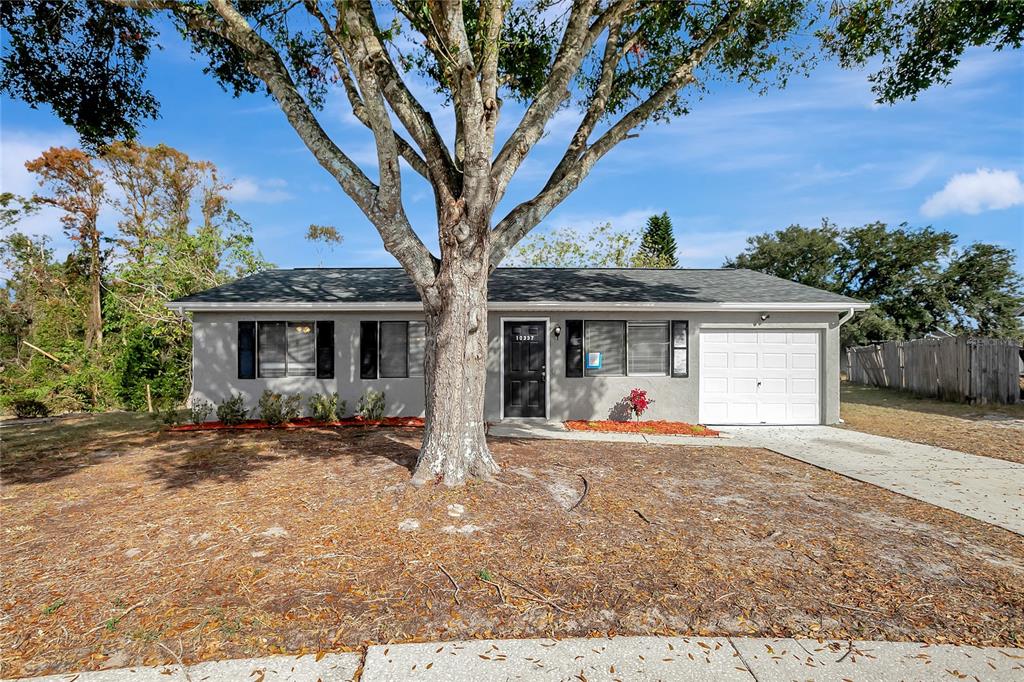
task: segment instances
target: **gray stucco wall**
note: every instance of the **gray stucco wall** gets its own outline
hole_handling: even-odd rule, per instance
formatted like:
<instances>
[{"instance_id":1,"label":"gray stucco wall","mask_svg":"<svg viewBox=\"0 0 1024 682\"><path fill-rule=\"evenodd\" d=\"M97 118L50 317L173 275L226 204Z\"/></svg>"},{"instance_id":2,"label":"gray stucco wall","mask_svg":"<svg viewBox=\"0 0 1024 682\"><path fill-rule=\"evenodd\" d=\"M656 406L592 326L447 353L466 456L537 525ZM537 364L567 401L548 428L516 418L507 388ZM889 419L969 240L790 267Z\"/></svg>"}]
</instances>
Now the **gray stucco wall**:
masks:
<instances>
[{"instance_id":1,"label":"gray stucco wall","mask_svg":"<svg viewBox=\"0 0 1024 682\"><path fill-rule=\"evenodd\" d=\"M745 329L817 331L820 335L822 423L836 423L839 418L839 351L838 314L822 312L787 313L773 312L767 322L761 323L758 313L718 312L655 313L533 311L490 312L488 323L490 346L485 414L488 420L501 419L501 319L548 320L548 410L550 419L604 419L632 388L646 389L655 402L646 418L698 421L700 329ZM193 397L217 403L234 393L243 394L252 407L265 389L287 394L339 393L351 410L367 387L387 394L387 414L395 416L421 415L424 407L423 378L362 380L359 376L359 321L364 320L410 320L423 318L407 312L324 313L193 313ZM565 374L565 334L556 339L552 331L557 324L564 330L566 319L590 319L639 320L676 319L689 321L689 376L685 378L632 376L567 378ZM335 378L327 381L308 377L237 379L237 320L275 320L294 321L333 320L335 324Z\"/></svg>"}]
</instances>

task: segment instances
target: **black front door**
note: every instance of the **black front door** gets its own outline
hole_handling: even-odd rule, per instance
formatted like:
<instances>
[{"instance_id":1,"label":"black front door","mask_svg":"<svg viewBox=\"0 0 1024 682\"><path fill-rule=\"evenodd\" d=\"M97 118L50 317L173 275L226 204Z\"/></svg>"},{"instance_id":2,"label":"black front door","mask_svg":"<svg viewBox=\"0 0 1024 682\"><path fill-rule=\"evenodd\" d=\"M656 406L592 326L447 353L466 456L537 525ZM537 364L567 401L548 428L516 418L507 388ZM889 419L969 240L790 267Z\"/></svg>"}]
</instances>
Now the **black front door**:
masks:
<instances>
[{"instance_id":1,"label":"black front door","mask_svg":"<svg viewBox=\"0 0 1024 682\"><path fill-rule=\"evenodd\" d=\"M505 321L504 326L504 417L546 417L546 392L545 388L546 374L546 325L544 321L511 322Z\"/></svg>"}]
</instances>

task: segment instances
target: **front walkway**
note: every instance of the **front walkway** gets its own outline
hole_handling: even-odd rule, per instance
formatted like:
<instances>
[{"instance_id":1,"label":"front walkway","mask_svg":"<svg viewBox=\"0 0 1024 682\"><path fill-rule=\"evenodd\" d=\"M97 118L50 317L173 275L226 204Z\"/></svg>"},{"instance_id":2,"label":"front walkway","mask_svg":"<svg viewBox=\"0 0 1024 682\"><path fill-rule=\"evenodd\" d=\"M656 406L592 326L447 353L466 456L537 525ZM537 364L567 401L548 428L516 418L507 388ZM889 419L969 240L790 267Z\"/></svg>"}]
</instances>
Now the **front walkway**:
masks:
<instances>
[{"instance_id":1,"label":"front walkway","mask_svg":"<svg viewBox=\"0 0 1024 682\"><path fill-rule=\"evenodd\" d=\"M244 681L283 682L347 682L358 678L363 682L403 680L474 682L485 680L708 680L759 682L796 679L817 681L971 679L1000 682L1024 678L1024 649L866 641L830 641L746 638L615 637L611 638L548 640L483 640L370 646L364 656L358 653L275 657L212 662L185 667L179 665L56 675L33 680L51 682L176 682L183 680L210 682Z\"/></svg>"},{"instance_id":2,"label":"front walkway","mask_svg":"<svg viewBox=\"0 0 1024 682\"><path fill-rule=\"evenodd\" d=\"M725 437L719 438L568 431L558 422L505 420L492 425L489 432L491 436L515 438L539 438L706 446L753 447L762 448L956 512L1024 535L1024 465L1003 460L849 430L823 426L738 426L716 427Z\"/></svg>"}]
</instances>

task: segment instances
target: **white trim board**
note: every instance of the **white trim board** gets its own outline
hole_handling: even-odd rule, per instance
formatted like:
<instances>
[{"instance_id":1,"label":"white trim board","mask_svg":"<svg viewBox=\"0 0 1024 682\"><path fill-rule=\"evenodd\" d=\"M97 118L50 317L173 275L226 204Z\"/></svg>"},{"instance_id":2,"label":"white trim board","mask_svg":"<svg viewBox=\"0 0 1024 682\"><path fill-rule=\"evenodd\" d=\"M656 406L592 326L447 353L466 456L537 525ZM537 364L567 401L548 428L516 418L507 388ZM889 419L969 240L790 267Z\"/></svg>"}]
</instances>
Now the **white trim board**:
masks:
<instances>
[{"instance_id":1,"label":"white trim board","mask_svg":"<svg viewBox=\"0 0 1024 682\"><path fill-rule=\"evenodd\" d=\"M861 311L871 307L866 303L846 303L712 302L584 302L527 301L523 302L488 302L488 311L521 311L525 310L552 311L602 311L637 310L666 312L680 311L787 312L834 312ZM169 309L181 312L326 311L351 312L368 311L424 311L420 302L171 302L166 304Z\"/></svg>"}]
</instances>

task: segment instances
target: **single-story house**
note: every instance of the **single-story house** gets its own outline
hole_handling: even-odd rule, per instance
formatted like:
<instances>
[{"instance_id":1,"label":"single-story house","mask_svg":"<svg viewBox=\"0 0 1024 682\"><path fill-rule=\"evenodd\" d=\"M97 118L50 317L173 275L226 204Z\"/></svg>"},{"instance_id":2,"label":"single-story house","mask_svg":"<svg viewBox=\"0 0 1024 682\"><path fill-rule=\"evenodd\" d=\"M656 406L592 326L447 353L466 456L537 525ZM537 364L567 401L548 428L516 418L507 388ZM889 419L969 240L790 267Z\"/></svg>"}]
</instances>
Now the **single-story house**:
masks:
<instances>
[{"instance_id":1,"label":"single-story house","mask_svg":"<svg viewBox=\"0 0 1024 682\"><path fill-rule=\"evenodd\" d=\"M856 312L869 306L860 301L745 269L610 269L498 268L489 281L489 350L485 418L606 419L622 413L622 399L634 388L645 389L655 402L644 418L719 424L830 424L839 420L839 327ZM425 341L422 307L412 283L401 268L299 269L269 270L171 302L171 308L191 315L193 332L193 398L217 402L239 393L253 406L266 388L284 394L338 393L351 407L368 387L386 393L388 415L415 416L424 410L423 364Z\"/></svg>"}]
</instances>

